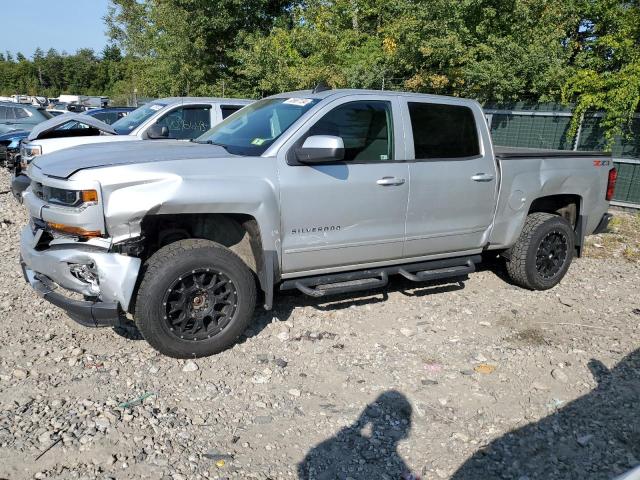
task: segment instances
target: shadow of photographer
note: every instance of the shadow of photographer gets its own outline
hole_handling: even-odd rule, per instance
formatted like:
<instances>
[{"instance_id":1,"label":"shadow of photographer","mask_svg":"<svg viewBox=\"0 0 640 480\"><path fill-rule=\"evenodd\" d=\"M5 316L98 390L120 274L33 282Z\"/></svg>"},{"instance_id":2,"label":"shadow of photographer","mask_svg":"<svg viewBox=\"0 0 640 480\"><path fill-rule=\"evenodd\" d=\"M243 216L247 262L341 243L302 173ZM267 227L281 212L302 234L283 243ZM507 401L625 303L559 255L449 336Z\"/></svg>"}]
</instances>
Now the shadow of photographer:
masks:
<instances>
[{"instance_id":1,"label":"shadow of photographer","mask_svg":"<svg viewBox=\"0 0 640 480\"><path fill-rule=\"evenodd\" d=\"M302 480L329 480L350 478L356 480L387 479L391 480L410 479L409 469L397 451L398 443L409 436L411 428L412 407L406 397L400 392L390 390L379 395L375 401L367 406L355 422L341 430L335 435L312 448L298 466L298 477Z\"/></svg>"}]
</instances>

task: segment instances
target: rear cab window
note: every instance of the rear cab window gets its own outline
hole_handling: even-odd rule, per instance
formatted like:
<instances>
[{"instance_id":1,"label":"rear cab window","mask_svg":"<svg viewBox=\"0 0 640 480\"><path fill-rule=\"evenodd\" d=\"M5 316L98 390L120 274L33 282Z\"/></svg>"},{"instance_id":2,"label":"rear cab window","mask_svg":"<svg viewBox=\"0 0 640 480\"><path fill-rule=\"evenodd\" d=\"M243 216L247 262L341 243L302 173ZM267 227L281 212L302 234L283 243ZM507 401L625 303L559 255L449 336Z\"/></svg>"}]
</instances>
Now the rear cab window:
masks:
<instances>
[{"instance_id":1,"label":"rear cab window","mask_svg":"<svg viewBox=\"0 0 640 480\"><path fill-rule=\"evenodd\" d=\"M479 137L473 111L468 106L408 101L408 109L411 122L416 160L476 157L480 154Z\"/></svg>"}]
</instances>

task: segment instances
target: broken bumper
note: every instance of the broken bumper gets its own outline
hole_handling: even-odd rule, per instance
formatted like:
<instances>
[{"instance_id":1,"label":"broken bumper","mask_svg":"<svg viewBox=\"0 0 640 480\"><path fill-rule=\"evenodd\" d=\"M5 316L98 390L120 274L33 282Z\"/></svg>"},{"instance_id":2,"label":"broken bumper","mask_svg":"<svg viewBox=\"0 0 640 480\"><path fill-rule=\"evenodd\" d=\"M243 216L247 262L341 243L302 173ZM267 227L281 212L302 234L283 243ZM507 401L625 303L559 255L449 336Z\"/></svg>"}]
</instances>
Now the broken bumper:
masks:
<instances>
[{"instance_id":1,"label":"broken bumper","mask_svg":"<svg viewBox=\"0 0 640 480\"><path fill-rule=\"evenodd\" d=\"M35 249L42 231L34 231L28 226L23 229L21 236L21 262L25 279L43 298L66 311L72 319L85 326L112 326L120 323L120 311L126 311L129 306L140 266L140 259L109 252L94 246L73 243L57 245L41 250ZM86 266L95 272L95 280L91 282L72 272L72 266ZM76 300L65 294L64 289L80 294L92 300Z\"/></svg>"}]
</instances>

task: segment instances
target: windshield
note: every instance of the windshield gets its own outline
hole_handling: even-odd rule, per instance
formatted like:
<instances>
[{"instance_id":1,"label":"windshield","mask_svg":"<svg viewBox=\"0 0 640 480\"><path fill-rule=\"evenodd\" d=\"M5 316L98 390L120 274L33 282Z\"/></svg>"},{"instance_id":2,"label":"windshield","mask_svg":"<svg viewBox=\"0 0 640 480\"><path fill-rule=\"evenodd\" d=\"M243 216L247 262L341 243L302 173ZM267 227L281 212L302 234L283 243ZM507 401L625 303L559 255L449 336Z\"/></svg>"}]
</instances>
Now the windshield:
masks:
<instances>
[{"instance_id":1,"label":"windshield","mask_svg":"<svg viewBox=\"0 0 640 480\"><path fill-rule=\"evenodd\" d=\"M131 112L126 116L113 123L112 126L119 135L126 135L130 133L157 112L168 105L165 103L153 102L142 106Z\"/></svg>"},{"instance_id":2,"label":"windshield","mask_svg":"<svg viewBox=\"0 0 640 480\"><path fill-rule=\"evenodd\" d=\"M315 99L294 98L273 98L258 101L241 109L199 137L196 141L202 143L211 143L224 147L229 153L248 156L260 156L276 140L299 118L320 100Z\"/></svg>"}]
</instances>

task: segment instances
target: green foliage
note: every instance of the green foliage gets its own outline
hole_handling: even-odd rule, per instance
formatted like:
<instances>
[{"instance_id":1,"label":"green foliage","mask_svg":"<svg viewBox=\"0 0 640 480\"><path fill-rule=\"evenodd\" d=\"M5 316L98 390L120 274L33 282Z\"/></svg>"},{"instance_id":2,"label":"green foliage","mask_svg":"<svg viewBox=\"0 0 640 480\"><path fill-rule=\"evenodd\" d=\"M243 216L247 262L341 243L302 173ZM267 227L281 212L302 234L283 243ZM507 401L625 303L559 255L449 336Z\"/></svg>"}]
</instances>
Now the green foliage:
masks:
<instances>
[{"instance_id":1,"label":"green foliage","mask_svg":"<svg viewBox=\"0 0 640 480\"><path fill-rule=\"evenodd\" d=\"M76 54L70 55L50 49L46 54L38 48L30 61L21 54L17 54L15 60L8 54L0 58L0 95L23 94L49 96L54 97L64 93L93 95L116 94L121 91L120 85L125 75L127 62L122 58L120 51L117 47L106 47L100 58L90 49L80 49Z\"/></svg>"},{"instance_id":2,"label":"green foliage","mask_svg":"<svg viewBox=\"0 0 640 480\"><path fill-rule=\"evenodd\" d=\"M600 123L605 132L609 149L612 146L616 135L628 135L634 113L638 111L640 99L640 1L584 0L577 3L583 12L579 30L573 41L574 55L572 64L569 68L571 73L563 93L563 100L577 102L572 127L572 133L577 130L579 119L586 113L593 111L602 111L606 114Z\"/></svg>"},{"instance_id":3,"label":"green foliage","mask_svg":"<svg viewBox=\"0 0 640 480\"><path fill-rule=\"evenodd\" d=\"M258 97L289 90L307 88L322 80L334 87L394 89L472 97L482 102L562 102L575 104L574 133L581 115L597 109L607 113L601 123L610 140L625 132L640 100L640 0L394 0L310 0L291 2L280 0L113 0L105 21L112 44L99 55L84 49L70 55L38 50L30 61L20 54L0 56L0 93L32 93L55 95L68 92L117 96L129 95L136 89L139 96L195 95L216 95Z\"/></svg>"}]
</instances>

